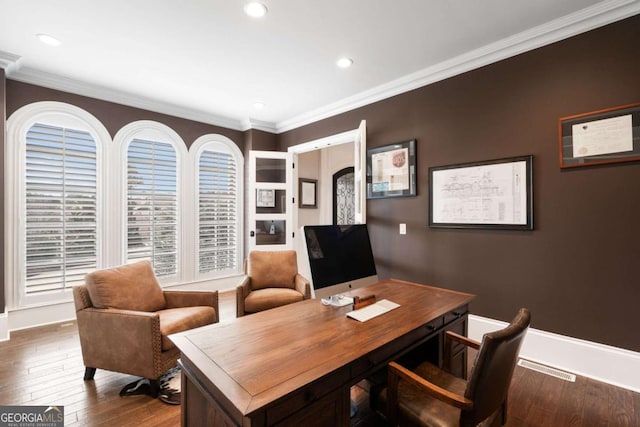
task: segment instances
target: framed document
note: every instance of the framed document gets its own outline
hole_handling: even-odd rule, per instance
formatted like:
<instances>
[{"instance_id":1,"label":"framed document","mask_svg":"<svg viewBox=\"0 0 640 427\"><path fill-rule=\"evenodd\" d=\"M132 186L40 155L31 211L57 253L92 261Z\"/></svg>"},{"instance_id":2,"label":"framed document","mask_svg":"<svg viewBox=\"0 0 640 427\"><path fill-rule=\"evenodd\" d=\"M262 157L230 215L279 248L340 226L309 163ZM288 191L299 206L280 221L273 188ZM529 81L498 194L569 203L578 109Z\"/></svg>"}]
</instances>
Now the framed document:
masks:
<instances>
[{"instance_id":1,"label":"framed document","mask_svg":"<svg viewBox=\"0 0 640 427\"><path fill-rule=\"evenodd\" d=\"M299 178L299 208L317 208L317 180L313 179Z\"/></svg>"},{"instance_id":2,"label":"framed document","mask_svg":"<svg viewBox=\"0 0 640 427\"><path fill-rule=\"evenodd\" d=\"M416 140L410 140L367 150L366 164L367 182L367 199L416 196Z\"/></svg>"},{"instance_id":3,"label":"framed document","mask_svg":"<svg viewBox=\"0 0 640 427\"><path fill-rule=\"evenodd\" d=\"M559 136L559 152L560 168L566 168L640 160L640 103L560 118L558 126Z\"/></svg>"},{"instance_id":4,"label":"framed document","mask_svg":"<svg viewBox=\"0 0 640 427\"><path fill-rule=\"evenodd\" d=\"M532 205L532 167L533 155L469 163L429 168L430 191L429 196L429 226L445 228L471 228L533 230Z\"/></svg>"},{"instance_id":5,"label":"framed document","mask_svg":"<svg viewBox=\"0 0 640 427\"><path fill-rule=\"evenodd\" d=\"M271 189L258 189L257 192L256 203L256 207L267 207L271 208L275 207L275 190Z\"/></svg>"}]
</instances>

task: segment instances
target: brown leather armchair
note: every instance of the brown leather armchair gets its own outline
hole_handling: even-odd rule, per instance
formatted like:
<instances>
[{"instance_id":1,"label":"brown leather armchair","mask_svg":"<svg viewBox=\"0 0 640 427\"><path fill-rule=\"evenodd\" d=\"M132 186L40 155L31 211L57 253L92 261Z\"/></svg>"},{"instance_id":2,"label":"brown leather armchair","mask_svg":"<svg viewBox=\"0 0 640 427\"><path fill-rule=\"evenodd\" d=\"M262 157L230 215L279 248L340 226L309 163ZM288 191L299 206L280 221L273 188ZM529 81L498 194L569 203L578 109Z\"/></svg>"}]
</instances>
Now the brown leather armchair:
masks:
<instances>
[{"instance_id":1,"label":"brown leather armchair","mask_svg":"<svg viewBox=\"0 0 640 427\"><path fill-rule=\"evenodd\" d=\"M482 344L448 331L445 336L446 353L451 354L451 346L462 344L478 350L468 383L427 362L422 362L415 368L410 370L396 362L390 362L388 369L388 385L379 393L374 401L378 411L385 415L392 426L463 426L492 425L497 421L502 425L506 424L507 394L518 357L519 351L530 322L530 312L523 308L518 313L509 326L501 330L483 335Z\"/></svg>"},{"instance_id":2,"label":"brown leather armchair","mask_svg":"<svg viewBox=\"0 0 640 427\"><path fill-rule=\"evenodd\" d=\"M296 252L292 250L282 251L252 251L245 263L245 272L247 276L243 282L236 288L237 317L308 299L311 294L310 282L298 273Z\"/></svg>"},{"instance_id":3,"label":"brown leather armchair","mask_svg":"<svg viewBox=\"0 0 640 427\"><path fill-rule=\"evenodd\" d=\"M218 292L163 291L157 281L150 263L145 261L90 273L85 277L85 285L75 286L73 292L82 353L85 366L85 380L92 380L97 368L144 377L150 380L153 394L157 392L157 378L175 365L180 353L168 336L173 334L219 321Z\"/></svg>"}]
</instances>

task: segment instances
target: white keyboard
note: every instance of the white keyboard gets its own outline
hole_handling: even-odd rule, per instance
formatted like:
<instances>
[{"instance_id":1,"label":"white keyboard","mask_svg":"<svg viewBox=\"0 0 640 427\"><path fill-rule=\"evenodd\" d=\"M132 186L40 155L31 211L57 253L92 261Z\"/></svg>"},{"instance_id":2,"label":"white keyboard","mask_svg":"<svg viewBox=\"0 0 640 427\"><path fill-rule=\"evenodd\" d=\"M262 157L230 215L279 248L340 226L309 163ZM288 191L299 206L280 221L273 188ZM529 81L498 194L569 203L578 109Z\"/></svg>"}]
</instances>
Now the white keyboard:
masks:
<instances>
[{"instance_id":1,"label":"white keyboard","mask_svg":"<svg viewBox=\"0 0 640 427\"><path fill-rule=\"evenodd\" d=\"M393 302L385 299L384 299L360 309L351 311L352 312L347 313L347 316L362 322L366 321L399 307L399 304Z\"/></svg>"}]
</instances>

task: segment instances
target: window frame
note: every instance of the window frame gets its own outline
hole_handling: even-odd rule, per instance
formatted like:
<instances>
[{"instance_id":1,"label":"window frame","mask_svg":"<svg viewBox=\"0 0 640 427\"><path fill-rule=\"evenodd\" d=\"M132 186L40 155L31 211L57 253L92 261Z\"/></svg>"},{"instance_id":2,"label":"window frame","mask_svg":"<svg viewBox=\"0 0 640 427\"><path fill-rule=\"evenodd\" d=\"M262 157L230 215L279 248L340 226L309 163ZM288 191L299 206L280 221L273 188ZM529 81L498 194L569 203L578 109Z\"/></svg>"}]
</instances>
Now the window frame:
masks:
<instances>
[{"instance_id":1,"label":"window frame","mask_svg":"<svg viewBox=\"0 0 640 427\"><path fill-rule=\"evenodd\" d=\"M184 265L187 258L184 253L184 248L190 247L184 244L184 239L187 234L184 207L185 195L187 191L185 173L183 166L188 155L186 145L182 139L173 129L161 123L149 120L141 120L132 122L124 126L115 134L114 141L118 157L116 162L117 168L114 168L114 176L118 177L119 183L114 179L113 183L119 191L115 193L119 196L112 199L113 205L119 205L119 212L118 217L120 221L118 234L120 238L119 246L120 258L116 264L127 264L127 235L128 183L127 179L128 149L133 140L138 139L170 144L174 148L176 155L176 249L177 258L175 274L156 277L162 286L183 283L189 267Z\"/></svg>"},{"instance_id":2,"label":"window frame","mask_svg":"<svg viewBox=\"0 0 640 427\"><path fill-rule=\"evenodd\" d=\"M46 305L72 300L72 289L68 287L61 290L32 295L26 293L25 279L26 265L26 184L26 154L27 134L34 124L40 123L86 131L90 133L96 145L96 266L101 269L105 264L104 256L106 252L105 240L103 236L110 232L105 222L103 207L106 195L106 189L103 174L108 167L105 154L111 142L111 138L107 130L98 119L83 109L70 104L54 101L42 101L23 106L11 115L7 122L7 130L5 166L5 222L4 226L5 238L5 285L6 299L8 309L31 306Z\"/></svg>"},{"instance_id":3,"label":"window frame","mask_svg":"<svg viewBox=\"0 0 640 427\"><path fill-rule=\"evenodd\" d=\"M20 276L25 274L26 257L24 212L18 207L26 208L26 136L32 125L37 122L89 131L96 144L96 210L97 268L106 268L124 264L127 256L127 178L127 154L129 143L136 138L170 143L176 152L177 206L177 275L158 279L163 287L189 285L199 282L240 276L243 272L245 238L244 201L245 197L244 156L239 147L229 138L218 134L207 134L200 137L189 148L173 129L159 122L144 120L131 122L121 128L113 138L103 124L92 114L74 105L56 101L42 101L26 105L15 111L7 121L5 168L5 260L5 293L7 310L53 305L72 301L72 290L46 292L36 298L25 298L25 280ZM232 154L236 162L237 202L237 265L234 271L199 273L198 267L199 201L199 159L203 150L221 151Z\"/></svg>"},{"instance_id":4,"label":"window frame","mask_svg":"<svg viewBox=\"0 0 640 427\"><path fill-rule=\"evenodd\" d=\"M235 276L243 273L244 245L244 197L245 193L244 182L244 156L236 144L230 138L217 134L208 134L200 137L193 143L189 150L192 169L195 173L189 174L193 181L191 195L193 199L190 211L193 212L192 220L194 225L193 240L191 247L193 251L192 262L189 271L193 273L193 280L202 280ZM236 257L238 261L235 270L215 271L200 274L199 267L199 257L200 251L198 238L200 228L199 195L200 181L199 164L201 156L204 151L210 151L223 152L232 156L236 163L236 186L237 190L236 199L236 224L237 236Z\"/></svg>"}]
</instances>

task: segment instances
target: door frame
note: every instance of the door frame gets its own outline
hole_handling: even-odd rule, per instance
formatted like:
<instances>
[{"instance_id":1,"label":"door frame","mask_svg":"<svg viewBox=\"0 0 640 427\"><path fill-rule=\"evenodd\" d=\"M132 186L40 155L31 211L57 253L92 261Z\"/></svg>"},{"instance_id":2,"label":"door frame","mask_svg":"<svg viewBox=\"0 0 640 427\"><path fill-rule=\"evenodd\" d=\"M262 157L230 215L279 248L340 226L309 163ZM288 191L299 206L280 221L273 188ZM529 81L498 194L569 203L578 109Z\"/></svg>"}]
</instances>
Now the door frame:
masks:
<instances>
[{"instance_id":1,"label":"door frame","mask_svg":"<svg viewBox=\"0 0 640 427\"><path fill-rule=\"evenodd\" d=\"M354 153L354 167L366 157L366 121L362 119L358 128L303 143L292 146L288 148L288 152L293 154L293 164L298 164L297 156L300 154L333 146L350 143L354 143L354 150L359 149L359 153ZM362 223L366 222L366 214L364 209L366 204L366 190L365 185L361 185L362 219ZM298 168L294 166L291 187L292 194L297 194L298 176ZM292 224L298 232L298 208L296 203L293 208L293 217ZM365 184L365 171L362 169L362 184ZM299 233L295 233L297 238ZM324 183L325 187L328 184Z\"/></svg>"}]
</instances>

